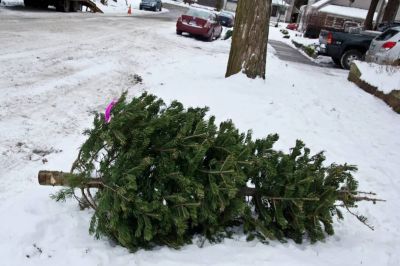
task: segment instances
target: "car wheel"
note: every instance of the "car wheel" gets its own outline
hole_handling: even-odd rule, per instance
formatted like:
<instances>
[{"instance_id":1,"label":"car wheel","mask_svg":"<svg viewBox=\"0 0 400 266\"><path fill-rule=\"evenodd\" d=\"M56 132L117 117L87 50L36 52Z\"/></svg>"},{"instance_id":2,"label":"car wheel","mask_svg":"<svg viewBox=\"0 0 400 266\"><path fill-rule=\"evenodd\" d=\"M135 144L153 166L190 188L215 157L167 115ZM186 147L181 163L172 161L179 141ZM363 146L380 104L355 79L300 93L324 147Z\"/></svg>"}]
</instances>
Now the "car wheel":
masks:
<instances>
[{"instance_id":1,"label":"car wheel","mask_svg":"<svg viewBox=\"0 0 400 266\"><path fill-rule=\"evenodd\" d=\"M39 7L43 9L47 9L49 5L47 2L42 2L44 3L40 3Z\"/></svg>"},{"instance_id":2,"label":"car wheel","mask_svg":"<svg viewBox=\"0 0 400 266\"><path fill-rule=\"evenodd\" d=\"M336 58L332 57L332 61L338 66L341 66L341 60L338 58Z\"/></svg>"},{"instance_id":3,"label":"car wheel","mask_svg":"<svg viewBox=\"0 0 400 266\"><path fill-rule=\"evenodd\" d=\"M34 5L34 4L32 0L24 0L24 3L25 7L33 7Z\"/></svg>"},{"instance_id":4,"label":"car wheel","mask_svg":"<svg viewBox=\"0 0 400 266\"><path fill-rule=\"evenodd\" d=\"M350 67L351 63L355 60L361 60L362 58L362 54L357 50L347 50L342 56L340 61L342 68L346 69L350 69Z\"/></svg>"},{"instance_id":5,"label":"car wheel","mask_svg":"<svg viewBox=\"0 0 400 266\"><path fill-rule=\"evenodd\" d=\"M70 10L70 1L68 0L61 0L61 2L60 0L56 6L56 10L60 12L69 12Z\"/></svg>"},{"instance_id":6,"label":"car wheel","mask_svg":"<svg viewBox=\"0 0 400 266\"><path fill-rule=\"evenodd\" d=\"M211 42L212 40L213 42L214 36L214 31L213 29L210 35L207 39L207 41Z\"/></svg>"},{"instance_id":7,"label":"car wheel","mask_svg":"<svg viewBox=\"0 0 400 266\"><path fill-rule=\"evenodd\" d=\"M70 11L72 12L76 12L81 10L82 7L81 4L78 2L75 1L71 3Z\"/></svg>"},{"instance_id":8,"label":"car wheel","mask_svg":"<svg viewBox=\"0 0 400 266\"><path fill-rule=\"evenodd\" d=\"M182 35L182 31L176 30L176 32L178 35Z\"/></svg>"}]
</instances>

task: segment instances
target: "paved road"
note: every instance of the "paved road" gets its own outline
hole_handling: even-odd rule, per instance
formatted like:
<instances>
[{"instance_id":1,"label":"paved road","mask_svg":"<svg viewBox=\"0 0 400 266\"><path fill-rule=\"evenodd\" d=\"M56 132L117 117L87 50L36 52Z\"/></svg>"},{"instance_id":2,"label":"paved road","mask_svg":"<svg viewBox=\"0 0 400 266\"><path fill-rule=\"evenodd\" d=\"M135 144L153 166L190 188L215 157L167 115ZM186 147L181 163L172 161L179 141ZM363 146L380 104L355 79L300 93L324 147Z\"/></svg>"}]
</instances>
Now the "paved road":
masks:
<instances>
[{"instance_id":1,"label":"paved road","mask_svg":"<svg viewBox=\"0 0 400 266\"><path fill-rule=\"evenodd\" d=\"M163 7L167 8L169 11L169 12L158 14L157 14L150 16L138 16L136 17L144 18L160 20L171 21L176 21L178 18L180 16L186 11L189 9L186 7L179 6L166 3L163 3Z\"/></svg>"},{"instance_id":2,"label":"paved road","mask_svg":"<svg viewBox=\"0 0 400 266\"><path fill-rule=\"evenodd\" d=\"M302 54L297 50L282 42L273 40L269 40L269 43L276 51L278 58L282 60L287 61L305 64L309 65L318 66L318 65Z\"/></svg>"},{"instance_id":3,"label":"paved road","mask_svg":"<svg viewBox=\"0 0 400 266\"><path fill-rule=\"evenodd\" d=\"M104 14L92 13L62 13L58 12L53 8L43 9L27 8L23 6L0 7L0 13L7 12L7 18L4 19L10 19L14 18L19 20L24 19L38 19L42 17L46 19L50 19L54 18L59 19L60 16L64 17L69 17L73 19L77 18L82 19L105 19L115 17L121 18L125 17L129 19L133 18L133 19L137 18L144 19L164 21L176 21L180 15L185 12L188 8L180 6L164 3L163 7L169 10L169 12L162 13L158 13L149 11L146 15L140 15L134 14L134 10L132 15L123 14L119 13L108 13ZM15 13L10 13L6 11L12 11ZM3 19L0 15L0 21Z\"/></svg>"},{"instance_id":4,"label":"paved road","mask_svg":"<svg viewBox=\"0 0 400 266\"><path fill-rule=\"evenodd\" d=\"M125 14L101 14L99 17L99 14L87 13L83 14L75 13L63 13L62 17L81 23L87 21L97 20L102 22L107 21L111 23L115 23L114 19L118 17L119 20L124 19L128 20L128 19L152 20L171 22L176 21L178 17L189 8L164 3L164 7L169 10L169 12L163 13L154 13L150 12L145 15L135 15L130 16ZM59 21L60 13L55 11L54 9L41 10L33 9L28 9L22 6L15 7L8 7L9 11L15 11L7 14L7 21L4 21L0 15L0 22L10 22L10 19L23 20L36 20L43 17L47 21L55 20ZM279 59L286 61L300 63L315 66L320 66L324 67L325 65L318 64L312 61L297 50L284 43L279 41L269 40L269 44L271 44L276 51Z\"/></svg>"}]
</instances>

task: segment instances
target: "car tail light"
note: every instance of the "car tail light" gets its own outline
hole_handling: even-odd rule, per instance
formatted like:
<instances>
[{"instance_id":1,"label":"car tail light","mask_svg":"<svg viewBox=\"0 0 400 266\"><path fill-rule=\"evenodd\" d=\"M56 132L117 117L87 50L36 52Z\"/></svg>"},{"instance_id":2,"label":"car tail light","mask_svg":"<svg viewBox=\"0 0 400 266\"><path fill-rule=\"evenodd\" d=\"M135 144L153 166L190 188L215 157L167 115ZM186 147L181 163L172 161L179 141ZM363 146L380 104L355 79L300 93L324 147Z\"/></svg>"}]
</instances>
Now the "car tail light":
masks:
<instances>
[{"instance_id":1,"label":"car tail light","mask_svg":"<svg viewBox=\"0 0 400 266\"><path fill-rule=\"evenodd\" d=\"M208 28L212 25L211 24L209 20L207 20L207 21L204 25L203 27Z\"/></svg>"},{"instance_id":2,"label":"car tail light","mask_svg":"<svg viewBox=\"0 0 400 266\"><path fill-rule=\"evenodd\" d=\"M333 37L331 32L330 31L327 35L327 44L332 44L333 41Z\"/></svg>"},{"instance_id":3,"label":"car tail light","mask_svg":"<svg viewBox=\"0 0 400 266\"><path fill-rule=\"evenodd\" d=\"M396 44L396 42L388 41L390 42L385 42L382 46L383 49L388 50L392 49Z\"/></svg>"}]
</instances>

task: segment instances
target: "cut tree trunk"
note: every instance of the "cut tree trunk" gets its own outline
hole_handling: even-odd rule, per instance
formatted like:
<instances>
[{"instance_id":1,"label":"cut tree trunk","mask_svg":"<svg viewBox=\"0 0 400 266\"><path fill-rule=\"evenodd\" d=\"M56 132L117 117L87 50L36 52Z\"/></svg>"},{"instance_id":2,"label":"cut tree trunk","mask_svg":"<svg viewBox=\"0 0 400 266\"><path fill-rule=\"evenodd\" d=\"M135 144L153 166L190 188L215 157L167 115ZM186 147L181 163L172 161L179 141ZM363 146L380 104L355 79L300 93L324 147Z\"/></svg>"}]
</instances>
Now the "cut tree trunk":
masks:
<instances>
[{"instance_id":1,"label":"cut tree trunk","mask_svg":"<svg viewBox=\"0 0 400 266\"><path fill-rule=\"evenodd\" d=\"M382 21L390 23L394 21L396 17L397 12L398 12L400 5L400 0L389 0L387 6L386 6Z\"/></svg>"},{"instance_id":2,"label":"cut tree trunk","mask_svg":"<svg viewBox=\"0 0 400 266\"><path fill-rule=\"evenodd\" d=\"M266 58L269 27L271 8L271 0L239 0L237 8L230 52L226 74L226 77L239 73L241 71L250 78L260 77L265 79Z\"/></svg>"},{"instance_id":3,"label":"cut tree trunk","mask_svg":"<svg viewBox=\"0 0 400 266\"><path fill-rule=\"evenodd\" d=\"M59 171L53 171L41 170L38 174L38 181L40 185L51 186L70 186L69 179L68 177L75 177L75 179L79 178L79 176L74 174L67 173ZM99 178L86 178L85 177L84 182L81 183L82 187L98 188L102 188L103 187L103 183L101 179Z\"/></svg>"},{"instance_id":4,"label":"cut tree trunk","mask_svg":"<svg viewBox=\"0 0 400 266\"><path fill-rule=\"evenodd\" d=\"M38 176L38 181L40 185L51 186L72 186L81 189L85 201L94 209L96 209L96 204L89 192L90 200L83 190L85 189L96 188L100 189L104 188L108 188L115 192L115 190L108 186L103 182L101 178L83 178L76 174L70 173L66 173L59 171L54 171L40 170ZM242 196L257 197L261 197L272 200L288 200L317 201L320 199L316 197L299 198L281 197L262 195L260 195L258 189L244 186L239 190L238 195ZM370 192L356 192L356 194L352 194L346 190L340 190L342 191L337 191L339 200L345 201L345 199L349 197L355 201L370 201L374 202L381 201L385 201L385 200L374 198L369 197L365 195L361 196L358 194L375 195L377 194ZM69 179L79 180L81 181L74 184L70 184ZM82 201L79 202L82 204Z\"/></svg>"},{"instance_id":5,"label":"cut tree trunk","mask_svg":"<svg viewBox=\"0 0 400 266\"><path fill-rule=\"evenodd\" d=\"M365 29L368 30L372 30L373 28L373 20L374 16L379 0L372 0L370 5L366 19L364 23Z\"/></svg>"}]
</instances>

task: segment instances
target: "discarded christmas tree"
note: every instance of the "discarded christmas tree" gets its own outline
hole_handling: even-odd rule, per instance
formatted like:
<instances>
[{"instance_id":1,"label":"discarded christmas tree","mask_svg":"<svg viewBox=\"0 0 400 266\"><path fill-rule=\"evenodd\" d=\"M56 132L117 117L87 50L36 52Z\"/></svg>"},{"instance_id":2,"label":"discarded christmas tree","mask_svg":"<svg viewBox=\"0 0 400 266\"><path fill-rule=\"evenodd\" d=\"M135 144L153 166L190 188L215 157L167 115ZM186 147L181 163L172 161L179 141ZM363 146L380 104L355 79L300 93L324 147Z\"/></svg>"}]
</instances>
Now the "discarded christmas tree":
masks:
<instances>
[{"instance_id":1,"label":"discarded christmas tree","mask_svg":"<svg viewBox=\"0 0 400 266\"><path fill-rule=\"evenodd\" d=\"M165 245L176 248L191 242L195 235L202 236L211 241L218 241L240 230L251 240L256 237L261 240L276 239L283 241L288 237L299 243L306 237L315 242L333 234L333 217L343 218L339 208L347 209L356 207L355 202L362 200L378 201L357 193L357 183L351 174L357 168L348 164L324 166L324 153L313 155L299 140L289 154L274 150L273 145L278 139L278 135L270 135L263 139L252 140L251 132L240 133L230 121L223 122L217 128L214 117L206 118L207 108L194 108L184 109L181 103L175 101L168 106L152 95L144 94L128 103L124 94L111 111L112 119L108 124L101 113L94 118L94 128L85 132L89 137L82 147L70 173L43 171L39 172L39 183L47 185L59 185L70 186L53 196L59 200L74 195L77 189L81 190L83 197L79 199L81 206L89 206L95 209L89 231L97 236L107 236L133 251L139 248L150 248L157 245ZM365 217L357 216L359 220L365 223ZM99 189L93 197L92 188Z\"/></svg>"}]
</instances>

